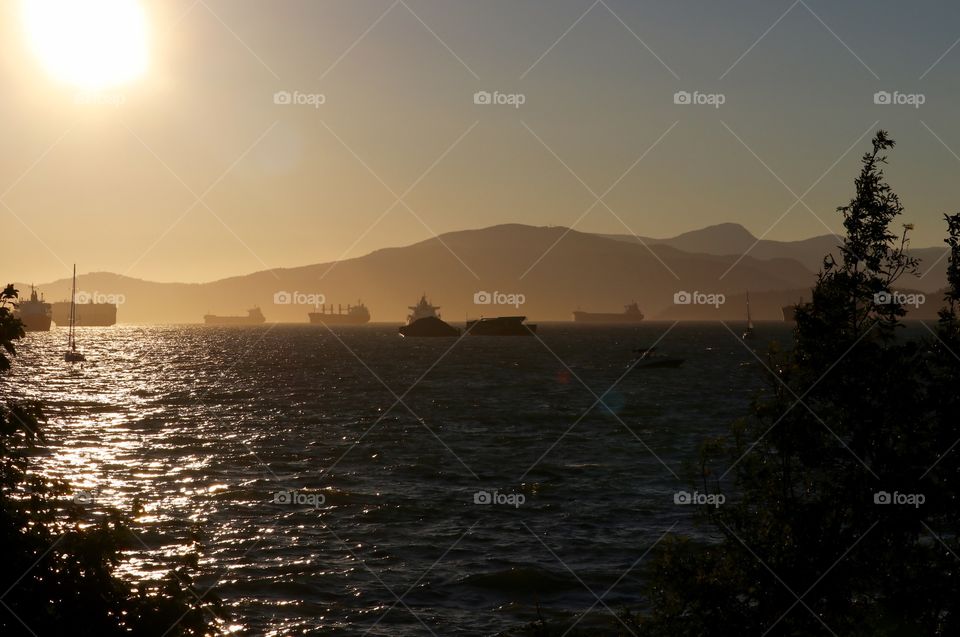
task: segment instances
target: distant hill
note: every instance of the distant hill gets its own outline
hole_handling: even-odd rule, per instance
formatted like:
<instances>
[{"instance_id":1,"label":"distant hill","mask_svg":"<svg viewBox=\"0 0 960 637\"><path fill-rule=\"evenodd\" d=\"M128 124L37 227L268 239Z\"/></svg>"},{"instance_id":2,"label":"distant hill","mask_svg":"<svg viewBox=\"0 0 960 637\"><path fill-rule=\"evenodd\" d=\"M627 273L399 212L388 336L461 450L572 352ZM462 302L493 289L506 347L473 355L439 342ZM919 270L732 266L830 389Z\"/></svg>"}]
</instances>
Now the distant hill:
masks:
<instances>
[{"instance_id":1,"label":"distant hill","mask_svg":"<svg viewBox=\"0 0 960 637\"><path fill-rule=\"evenodd\" d=\"M675 237L662 239L629 235L599 235L607 238L634 243L643 243L649 246L667 246L686 252L725 256L747 254L761 260L778 258L795 260L811 271L816 272L821 268L824 256L831 253L839 257L838 240L834 235L822 235L798 241L786 242L758 239L740 224L723 223L679 235ZM934 292L946 284L946 247L915 248L910 253L921 260L921 277L904 279L904 285L928 292Z\"/></svg>"},{"instance_id":2,"label":"distant hill","mask_svg":"<svg viewBox=\"0 0 960 637\"><path fill-rule=\"evenodd\" d=\"M78 289L87 296L122 298L117 315L119 323L198 323L206 313L244 315L247 309L259 305L269 322L306 322L313 305L274 303L277 294L323 295L327 304L346 305L362 300L370 310L373 322L404 322L408 309L424 292L448 321L461 322L468 317L523 314L534 320L570 320L573 310L617 312L628 302L637 301L649 320L744 320L745 294L749 289L755 320L782 320L782 306L809 298L822 257L836 242L830 235L796 242L761 241L745 258L739 256L757 240L741 226L726 223L666 239L643 239L645 247L635 237L603 236L562 228L507 224L482 229L453 232L408 246L384 249L340 262L262 271L201 284L158 283L102 272L78 275ZM934 315L941 299L946 262L944 258L927 278L901 286L921 290L929 296L929 304L914 316ZM524 305L474 305L474 294L481 291L524 295ZM674 304L677 292L725 295L723 306ZM37 286L50 302L69 298L70 279L63 279ZM932 248L914 252L930 258L944 251ZM17 285L25 294L29 286Z\"/></svg>"},{"instance_id":3,"label":"distant hill","mask_svg":"<svg viewBox=\"0 0 960 637\"><path fill-rule=\"evenodd\" d=\"M447 320L461 322L465 317L522 314L536 320L570 320L572 310L619 311L625 303L637 300L648 317L654 318L672 307L674 294L680 291L706 291L734 296L749 289L753 295L768 291L792 291L808 288L814 282L814 271L791 258L759 258L752 254L744 259L720 282L717 278L735 262L738 256L686 251L660 243L649 249L637 243L559 228L509 224L474 230L453 232L408 246L378 250L367 255L339 262L263 271L202 284L156 283L109 273L78 274L78 289L90 295L123 295L117 318L120 323L199 323L204 313L239 314L258 304L270 322L306 322L311 306L274 304L274 295L281 292L324 295L327 303L347 305L361 299L369 308L374 322L401 322L422 293L426 293ZM524 294L526 302L522 307L474 305L474 294L479 291ZM63 279L38 286L48 300L68 299L70 280ZM771 315L758 307L757 319L780 318L779 308ZM474 276L451 252L457 255L478 277Z\"/></svg>"}]
</instances>

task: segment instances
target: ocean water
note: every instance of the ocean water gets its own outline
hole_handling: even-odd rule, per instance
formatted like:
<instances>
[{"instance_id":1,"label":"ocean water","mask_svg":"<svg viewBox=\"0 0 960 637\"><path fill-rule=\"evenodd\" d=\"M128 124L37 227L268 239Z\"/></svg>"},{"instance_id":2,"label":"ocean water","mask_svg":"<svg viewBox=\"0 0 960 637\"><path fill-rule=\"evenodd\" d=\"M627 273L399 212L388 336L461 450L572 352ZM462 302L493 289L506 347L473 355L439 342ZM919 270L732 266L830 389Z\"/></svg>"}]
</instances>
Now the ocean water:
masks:
<instances>
[{"instance_id":1,"label":"ocean water","mask_svg":"<svg viewBox=\"0 0 960 637\"><path fill-rule=\"evenodd\" d=\"M47 447L35 458L46 473L69 480L92 517L109 505L128 510L139 501L135 542L122 568L130 577L157 577L197 553L201 588L211 587L227 604L236 633L255 635L512 635L538 615L560 623L594 607L578 626L590 634L616 634L610 610L641 607L645 560L639 559L666 531L700 534L692 507L674 504L674 492L689 490L699 443L724 431L765 388L755 357L739 338L740 325L650 323L632 327L587 327L564 324L542 324L537 338L401 339L392 325L327 329L321 326L204 327L194 326L79 328L79 344L90 362L72 370L62 360L64 330L27 335L7 383L15 393L44 401L49 418ZM634 348L656 344L661 352L687 358L680 369L625 371ZM752 347L763 357L769 340L790 341L788 325L759 323Z\"/></svg>"}]
</instances>

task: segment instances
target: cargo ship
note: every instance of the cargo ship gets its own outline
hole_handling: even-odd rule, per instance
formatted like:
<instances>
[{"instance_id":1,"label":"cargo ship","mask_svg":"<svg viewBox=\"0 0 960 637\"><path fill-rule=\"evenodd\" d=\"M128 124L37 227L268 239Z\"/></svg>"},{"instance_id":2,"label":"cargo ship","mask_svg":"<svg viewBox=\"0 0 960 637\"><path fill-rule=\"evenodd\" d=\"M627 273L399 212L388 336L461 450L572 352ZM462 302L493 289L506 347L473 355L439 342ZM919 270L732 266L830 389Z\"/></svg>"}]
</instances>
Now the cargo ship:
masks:
<instances>
[{"instance_id":1,"label":"cargo ship","mask_svg":"<svg viewBox=\"0 0 960 637\"><path fill-rule=\"evenodd\" d=\"M629 324L638 323L644 320L644 315L638 307L638 303L634 302L624 306L624 311L621 313L599 313L580 311L573 312L574 321L580 323L604 323L608 324L612 323Z\"/></svg>"},{"instance_id":2,"label":"cargo ship","mask_svg":"<svg viewBox=\"0 0 960 637\"><path fill-rule=\"evenodd\" d=\"M265 323L265 318L259 307L248 310L248 316L221 316L208 314L203 317L206 325L259 325Z\"/></svg>"},{"instance_id":3,"label":"cargo ship","mask_svg":"<svg viewBox=\"0 0 960 637\"><path fill-rule=\"evenodd\" d=\"M363 303L358 301L358 305L352 306L348 304L346 307L346 312L343 312L342 306L338 305L336 314L331 303L328 311L326 306L320 306L317 311L308 314L310 324L341 325L356 325L365 324L370 321L370 314L367 308Z\"/></svg>"},{"instance_id":4,"label":"cargo ship","mask_svg":"<svg viewBox=\"0 0 960 637\"><path fill-rule=\"evenodd\" d=\"M14 317L21 321L26 332L41 331L49 331L51 326L52 318L52 305L46 302L41 294L39 298L35 288L31 284L31 294L29 300L19 302L14 312Z\"/></svg>"},{"instance_id":5,"label":"cargo ship","mask_svg":"<svg viewBox=\"0 0 960 637\"><path fill-rule=\"evenodd\" d=\"M416 306L409 306L411 313L408 317L408 323L398 329L402 337L440 337L459 336L460 330L451 326L442 320L438 312L440 306L434 306L429 303L424 294Z\"/></svg>"},{"instance_id":6,"label":"cargo ship","mask_svg":"<svg viewBox=\"0 0 960 637\"><path fill-rule=\"evenodd\" d=\"M506 316L508 317L485 318L467 321L465 333L475 336L531 336L536 332L537 324L524 324L526 316Z\"/></svg>"},{"instance_id":7,"label":"cargo ship","mask_svg":"<svg viewBox=\"0 0 960 637\"><path fill-rule=\"evenodd\" d=\"M111 326L116 324L117 314L117 305L113 303L84 303L76 302L75 307L75 326ZM59 326L69 326L71 301L54 302L52 306L52 320Z\"/></svg>"}]
</instances>

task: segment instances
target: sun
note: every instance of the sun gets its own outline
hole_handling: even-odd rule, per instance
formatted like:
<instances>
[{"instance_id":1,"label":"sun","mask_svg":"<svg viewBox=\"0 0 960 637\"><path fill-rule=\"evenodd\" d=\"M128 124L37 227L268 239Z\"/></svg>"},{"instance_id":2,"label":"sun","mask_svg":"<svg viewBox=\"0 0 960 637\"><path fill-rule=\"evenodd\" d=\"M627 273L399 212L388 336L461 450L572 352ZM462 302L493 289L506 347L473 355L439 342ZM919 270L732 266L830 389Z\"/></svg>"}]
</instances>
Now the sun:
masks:
<instances>
[{"instance_id":1,"label":"sun","mask_svg":"<svg viewBox=\"0 0 960 637\"><path fill-rule=\"evenodd\" d=\"M24 26L32 49L48 72L59 80L84 89L97 90L125 83L143 75L148 63L148 27L145 11L137 0L22 0Z\"/></svg>"}]
</instances>

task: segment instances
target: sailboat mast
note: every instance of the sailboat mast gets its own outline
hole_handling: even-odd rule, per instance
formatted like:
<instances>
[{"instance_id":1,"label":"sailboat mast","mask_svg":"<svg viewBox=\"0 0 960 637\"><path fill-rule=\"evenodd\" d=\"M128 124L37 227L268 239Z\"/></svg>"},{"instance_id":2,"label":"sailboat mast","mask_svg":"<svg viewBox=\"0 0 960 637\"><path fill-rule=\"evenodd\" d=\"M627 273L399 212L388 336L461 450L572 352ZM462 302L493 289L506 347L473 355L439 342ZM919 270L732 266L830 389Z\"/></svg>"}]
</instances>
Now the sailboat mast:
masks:
<instances>
[{"instance_id":1,"label":"sailboat mast","mask_svg":"<svg viewBox=\"0 0 960 637\"><path fill-rule=\"evenodd\" d=\"M747 308L748 328L752 329L753 327L750 306L750 301L749 292L747 292L746 296Z\"/></svg>"},{"instance_id":2,"label":"sailboat mast","mask_svg":"<svg viewBox=\"0 0 960 637\"><path fill-rule=\"evenodd\" d=\"M74 333L76 313L75 304L76 282L76 267L74 263L73 268L72 286L71 297L71 302L69 320L69 346L72 352L75 350L75 338Z\"/></svg>"}]
</instances>

